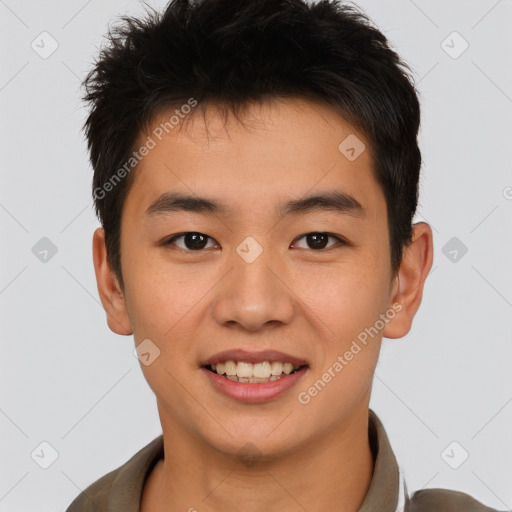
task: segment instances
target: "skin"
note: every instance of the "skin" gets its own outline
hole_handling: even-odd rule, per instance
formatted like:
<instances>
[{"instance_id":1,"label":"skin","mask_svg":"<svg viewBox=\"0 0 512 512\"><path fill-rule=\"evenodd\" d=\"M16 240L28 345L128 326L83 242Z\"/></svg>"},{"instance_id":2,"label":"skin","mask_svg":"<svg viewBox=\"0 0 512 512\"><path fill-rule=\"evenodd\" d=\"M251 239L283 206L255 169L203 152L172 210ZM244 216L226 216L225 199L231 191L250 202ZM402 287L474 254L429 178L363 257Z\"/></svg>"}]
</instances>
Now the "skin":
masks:
<instances>
[{"instance_id":1,"label":"skin","mask_svg":"<svg viewBox=\"0 0 512 512\"><path fill-rule=\"evenodd\" d=\"M432 264L432 231L426 223L414 224L413 243L406 247L398 274L391 271L385 195L374 177L368 140L328 106L293 98L247 107L243 125L230 116L226 123L213 106L203 115L193 111L181 127L170 132L139 164L121 216L121 260L124 291L108 264L102 228L94 231L93 255L99 293L106 312L108 325L117 334L134 336L136 345L148 338L161 350L160 356L141 370L155 394L163 432L166 457L155 466L144 488L141 510L154 512L176 510L217 511L243 509L249 511L358 511L369 488L374 467L368 437L368 410L373 376L383 336L396 339L407 334L421 301L424 284ZM232 347L253 350L275 349L307 359L310 368L296 385L271 401L256 404L240 403L218 392L198 368L202 359ZM285 201L332 188L350 194L364 207L364 216L321 210L282 217L274 209ZM311 387L361 333L395 304L402 309L306 406L296 396ZM151 217L144 212L161 193L170 191L212 198L230 207L232 215L215 215L179 211ZM161 242L184 232L197 232L211 237L202 251L187 249L183 237L165 246ZM338 145L350 134L356 134L368 149L351 162L338 149ZM248 236L253 236L264 250L251 265L239 256L235 248ZM327 233L345 238L348 244L329 237L325 249L315 249L304 236L310 233ZM251 465L240 454L260 457Z\"/></svg>"}]
</instances>

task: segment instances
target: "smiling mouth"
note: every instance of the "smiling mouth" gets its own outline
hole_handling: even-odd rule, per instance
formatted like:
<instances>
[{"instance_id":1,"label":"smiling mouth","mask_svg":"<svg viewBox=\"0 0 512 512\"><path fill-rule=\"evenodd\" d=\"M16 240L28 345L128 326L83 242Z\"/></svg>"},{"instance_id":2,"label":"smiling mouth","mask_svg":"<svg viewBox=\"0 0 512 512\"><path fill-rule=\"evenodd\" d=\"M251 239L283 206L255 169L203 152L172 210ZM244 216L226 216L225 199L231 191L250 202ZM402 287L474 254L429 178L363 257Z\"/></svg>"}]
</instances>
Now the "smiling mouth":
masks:
<instances>
[{"instance_id":1,"label":"smiling mouth","mask_svg":"<svg viewBox=\"0 0 512 512\"><path fill-rule=\"evenodd\" d=\"M274 362L265 361L254 364L246 362L229 360L223 363L205 365L204 368L233 382L250 383L263 383L272 382L281 379L298 372L301 369L308 365L295 365L288 362L272 361Z\"/></svg>"}]
</instances>

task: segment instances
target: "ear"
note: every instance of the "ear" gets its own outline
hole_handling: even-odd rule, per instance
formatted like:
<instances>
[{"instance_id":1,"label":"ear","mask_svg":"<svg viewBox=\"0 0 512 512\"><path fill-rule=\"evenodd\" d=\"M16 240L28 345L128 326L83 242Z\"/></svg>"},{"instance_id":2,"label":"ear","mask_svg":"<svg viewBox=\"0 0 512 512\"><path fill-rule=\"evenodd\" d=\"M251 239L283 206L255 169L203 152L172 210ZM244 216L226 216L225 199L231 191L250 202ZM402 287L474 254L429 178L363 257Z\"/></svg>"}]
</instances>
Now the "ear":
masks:
<instances>
[{"instance_id":1,"label":"ear","mask_svg":"<svg viewBox=\"0 0 512 512\"><path fill-rule=\"evenodd\" d=\"M107 256L107 252L105 242L105 235L103 227L95 230L93 237L93 259L99 296L107 316L107 323L110 329L117 334L124 335L130 335L133 331L126 307L125 297L120 285L117 277L110 267Z\"/></svg>"},{"instance_id":2,"label":"ear","mask_svg":"<svg viewBox=\"0 0 512 512\"><path fill-rule=\"evenodd\" d=\"M389 307L399 312L387 323L382 336L389 338L399 338L404 336L410 331L413 319L420 305L425 281L430 271L433 260L433 239L431 227L423 221L413 225L413 231L412 242L404 248L401 264L393 285Z\"/></svg>"}]
</instances>

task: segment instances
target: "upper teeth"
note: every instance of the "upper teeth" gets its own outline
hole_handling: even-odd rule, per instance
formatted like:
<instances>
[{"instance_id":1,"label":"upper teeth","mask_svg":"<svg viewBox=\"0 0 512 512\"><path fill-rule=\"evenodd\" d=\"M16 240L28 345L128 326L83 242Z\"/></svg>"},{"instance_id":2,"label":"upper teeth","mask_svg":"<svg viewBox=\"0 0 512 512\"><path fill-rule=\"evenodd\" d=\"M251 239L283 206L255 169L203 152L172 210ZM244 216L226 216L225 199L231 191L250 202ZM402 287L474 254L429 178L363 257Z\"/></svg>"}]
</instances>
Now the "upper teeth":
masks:
<instances>
[{"instance_id":1,"label":"upper teeth","mask_svg":"<svg viewBox=\"0 0 512 512\"><path fill-rule=\"evenodd\" d=\"M211 365L212 369L220 375L225 374L229 376L247 377L264 378L268 378L272 376L279 376L284 372L285 374L289 374L295 369L297 369L301 366L295 366L291 363L288 362L284 363L276 361L270 362L266 361L254 364L246 362L229 360L228 361Z\"/></svg>"}]
</instances>

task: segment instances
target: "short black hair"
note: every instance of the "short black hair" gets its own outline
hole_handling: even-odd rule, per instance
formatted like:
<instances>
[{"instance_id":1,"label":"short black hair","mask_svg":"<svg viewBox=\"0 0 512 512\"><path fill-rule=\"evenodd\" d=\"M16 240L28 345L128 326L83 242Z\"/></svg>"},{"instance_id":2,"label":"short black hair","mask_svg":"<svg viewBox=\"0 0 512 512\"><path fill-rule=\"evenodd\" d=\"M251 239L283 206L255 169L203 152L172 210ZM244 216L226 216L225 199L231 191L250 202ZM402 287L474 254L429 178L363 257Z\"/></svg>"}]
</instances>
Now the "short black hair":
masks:
<instances>
[{"instance_id":1,"label":"short black hair","mask_svg":"<svg viewBox=\"0 0 512 512\"><path fill-rule=\"evenodd\" d=\"M411 242L413 217L417 206L421 156L417 141L420 119L420 106L409 67L391 47L387 39L360 8L329 0L307 3L302 0L171 0L161 14L148 7L144 18L124 16L108 30L107 40L83 84L85 88L84 99L90 108L84 127L94 173L93 192L96 213L104 229L109 263L123 286L120 249L120 234L122 207L132 182L136 165L134 155L136 141L155 117L169 108L190 104L192 100L204 108L210 103L235 114L252 102L261 102L277 98L297 98L321 102L334 108L369 140L374 173L383 190L387 205L392 268L395 273L400 266L403 247Z\"/></svg>"}]
</instances>

